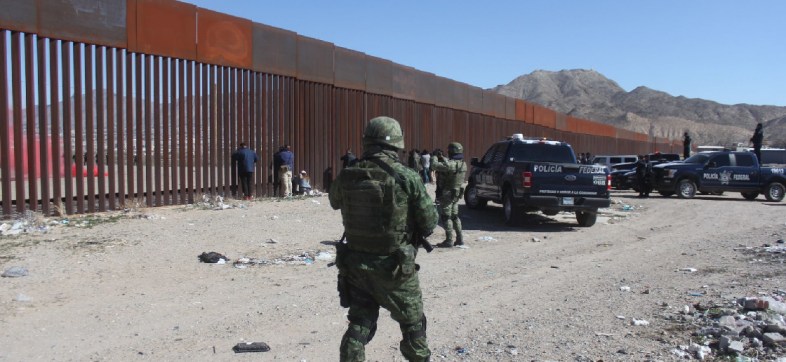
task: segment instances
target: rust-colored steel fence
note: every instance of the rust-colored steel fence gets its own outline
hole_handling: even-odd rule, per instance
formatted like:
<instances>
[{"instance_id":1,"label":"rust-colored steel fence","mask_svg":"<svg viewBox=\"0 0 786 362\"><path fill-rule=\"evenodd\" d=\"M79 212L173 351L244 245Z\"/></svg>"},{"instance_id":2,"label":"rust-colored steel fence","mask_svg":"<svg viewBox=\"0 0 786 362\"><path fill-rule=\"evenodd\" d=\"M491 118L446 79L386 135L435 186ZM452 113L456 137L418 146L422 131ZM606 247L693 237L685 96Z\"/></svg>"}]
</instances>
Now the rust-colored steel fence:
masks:
<instances>
[{"instance_id":1,"label":"rust-colored steel fence","mask_svg":"<svg viewBox=\"0 0 786 362\"><path fill-rule=\"evenodd\" d=\"M323 190L340 169L340 156L349 148L360 154L362 131L367 120L381 114L399 119L405 134L406 150L445 148L450 141L463 142L468 157L480 156L489 144L514 133L567 141L579 152L598 154L638 154L652 151L671 152L682 148L680 144L568 116L521 100L517 100L293 33L172 1L132 0L95 0L96 9L113 9L122 15L70 11L78 0L0 0L8 12L0 16L0 199L4 218L31 211L52 214L91 213L140 205L149 207L191 203L207 195L233 196L238 190L230 154L244 141L260 156L253 179L256 196L274 196L272 157L281 145L290 144L295 155L295 169L309 172L314 187ZM51 12L67 13L66 18L55 18Z\"/></svg>"}]
</instances>

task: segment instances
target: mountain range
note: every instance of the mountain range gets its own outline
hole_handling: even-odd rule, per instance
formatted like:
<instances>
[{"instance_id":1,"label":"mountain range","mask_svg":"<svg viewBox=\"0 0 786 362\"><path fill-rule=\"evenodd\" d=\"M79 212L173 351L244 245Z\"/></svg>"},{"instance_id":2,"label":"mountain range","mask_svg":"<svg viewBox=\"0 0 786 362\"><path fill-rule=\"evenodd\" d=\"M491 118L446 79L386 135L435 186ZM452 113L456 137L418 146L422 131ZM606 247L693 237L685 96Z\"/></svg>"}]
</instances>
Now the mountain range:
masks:
<instances>
[{"instance_id":1,"label":"mountain range","mask_svg":"<svg viewBox=\"0 0 786 362\"><path fill-rule=\"evenodd\" d=\"M741 143L747 145L757 123L763 123L765 139L764 144L773 147L786 147L786 107L778 106L739 104L727 105L708 100L674 95L642 86L627 92L615 82L595 70L571 70L551 71L539 70L518 77L506 85L499 85L491 90L500 94L529 101L572 116L583 118L637 132L681 141L684 132L689 132L695 145L718 145L731 147Z\"/></svg>"}]
</instances>

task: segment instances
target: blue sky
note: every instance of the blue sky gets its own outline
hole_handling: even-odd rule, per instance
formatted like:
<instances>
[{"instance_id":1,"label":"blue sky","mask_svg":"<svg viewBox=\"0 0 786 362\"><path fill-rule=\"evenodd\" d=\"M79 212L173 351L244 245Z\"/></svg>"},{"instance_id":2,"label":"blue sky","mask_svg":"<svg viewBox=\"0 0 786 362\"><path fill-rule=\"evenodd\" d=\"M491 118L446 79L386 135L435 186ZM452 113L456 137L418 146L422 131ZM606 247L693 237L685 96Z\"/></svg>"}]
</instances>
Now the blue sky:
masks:
<instances>
[{"instance_id":1,"label":"blue sky","mask_svg":"<svg viewBox=\"0 0 786 362\"><path fill-rule=\"evenodd\" d=\"M615 81L627 91L644 86L678 96L707 99L726 104L786 105L786 27L783 23L786 12L786 1L675 0L653 1L618 0L458 1L439 0L361 1L337 0L329 1L185 0L198 6L278 27L479 87L490 88L536 70L593 69Z\"/></svg>"}]
</instances>

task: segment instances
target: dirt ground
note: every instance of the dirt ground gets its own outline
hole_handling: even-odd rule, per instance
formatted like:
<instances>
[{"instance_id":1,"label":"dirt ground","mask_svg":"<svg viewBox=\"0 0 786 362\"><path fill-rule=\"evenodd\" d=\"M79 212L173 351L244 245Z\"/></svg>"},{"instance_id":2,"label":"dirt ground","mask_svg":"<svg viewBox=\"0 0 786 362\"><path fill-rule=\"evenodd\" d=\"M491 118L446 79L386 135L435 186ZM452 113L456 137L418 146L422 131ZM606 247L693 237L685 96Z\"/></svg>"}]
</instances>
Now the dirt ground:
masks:
<instances>
[{"instance_id":1,"label":"dirt ground","mask_svg":"<svg viewBox=\"0 0 786 362\"><path fill-rule=\"evenodd\" d=\"M28 231L0 238L0 272L19 265L29 271L25 277L0 277L0 360L7 361L207 361L338 361L338 346L346 325L345 310L339 306L335 283L337 270L327 265L342 231L340 213L331 209L326 195L288 200L262 199L251 201L226 200L223 207L215 200L188 206L137 208L115 213L47 219L31 216L5 224L23 223ZM690 335L699 327L684 315L698 306L729 304L741 297L786 294L784 254L756 252L786 236L786 202L746 201L738 194L702 196L689 200L658 197L639 199L631 192L614 191L612 208L603 209L595 227L579 228L573 214L535 215L519 228L503 225L501 206L492 204L484 210L461 209L468 248L439 249L418 255L430 345L434 361L667 361L685 358L674 352L679 346L713 341ZM377 335L367 347L368 361L401 361L398 326L382 310ZM263 341L271 347L269 352L236 354L231 347L245 341ZM201 264L197 256L213 250L230 258L227 264ZM429 239L435 245L445 234L439 227ZM759 359L778 358L778 349ZM708 358L734 360L714 352ZM649 325L633 325L634 318Z\"/></svg>"}]
</instances>

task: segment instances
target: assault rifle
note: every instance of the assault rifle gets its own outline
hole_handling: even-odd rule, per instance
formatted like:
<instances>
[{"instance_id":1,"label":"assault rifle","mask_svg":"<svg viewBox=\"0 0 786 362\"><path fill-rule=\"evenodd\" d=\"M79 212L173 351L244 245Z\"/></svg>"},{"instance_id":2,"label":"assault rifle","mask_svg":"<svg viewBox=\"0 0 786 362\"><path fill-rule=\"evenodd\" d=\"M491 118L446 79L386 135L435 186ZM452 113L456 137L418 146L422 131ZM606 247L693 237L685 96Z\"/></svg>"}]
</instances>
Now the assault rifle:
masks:
<instances>
[{"instance_id":1,"label":"assault rifle","mask_svg":"<svg viewBox=\"0 0 786 362\"><path fill-rule=\"evenodd\" d=\"M415 232L414 234L413 232L412 243L416 249L420 247L421 247L426 250L427 254L428 253L432 252L434 247L432 246L424 236L417 232Z\"/></svg>"}]
</instances>

